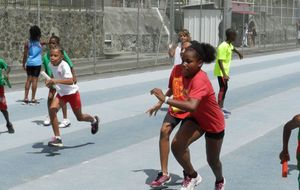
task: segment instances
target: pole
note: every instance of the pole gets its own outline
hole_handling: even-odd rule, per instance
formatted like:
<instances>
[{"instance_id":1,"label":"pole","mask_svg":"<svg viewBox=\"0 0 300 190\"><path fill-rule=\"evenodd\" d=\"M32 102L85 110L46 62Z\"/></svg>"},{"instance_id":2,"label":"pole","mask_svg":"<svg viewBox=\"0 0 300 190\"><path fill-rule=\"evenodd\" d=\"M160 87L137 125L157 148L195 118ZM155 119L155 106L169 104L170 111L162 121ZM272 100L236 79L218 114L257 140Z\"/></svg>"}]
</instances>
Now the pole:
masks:
<instances>
[{"instance_id":1,"label":"pole","mask_svg":"<svg viewBox=\"0 0 300 190\"><path fill-rule=\"evenodd\" d=\"M282 0L281 1L281 20L280 18L281 22L281 26L283 22L282 17L283 19L283 4Z\"/></svg>"},{"instance_id":2,"label":"pole","mask_svg":"<svg viewBox=\"0 0 300 190\"><path fill-rule=\"evenodd\" d=\"M244 45L246 44L244 44L247 39L246 40L247 36L247 35L245 35L245 20L245 14L243 14L242 27L243 25L243 33L242 46L242 54L244 54ZM244 41L244 34L245 36L245 39Z\"/></svg>"},{"instance_id":3,"label":"pole","mask_svg":"<svg viewBox=\"0 0 300 190\"><path fill-rule=\"evenodd\" d=\"M38 0L38 25L40 28L40 0Z\"/></svg>"},{"instance_id":4,"label":"pole","mask_svg":"<svg viewBox=\"0 0 300 190\"><path fill-rule=\"evenodd\" d=\"M94 28L93 33L93 56L94 70L94 74L98 73L97 72L96 63L96 0L94 0L94 24L93 22L94 27L92 28Z\"/></svg>"},{"instance_id":5,"label":"pole","mask_svg":"<svg viewBox=\"0 0 300 190\"><path fill-rule=\"evenodd\" d=\"M172 45L174 40L174 38L173 40L174 28L174 0L170 0L170 30L169 28L170 34L170 38Z\"/></svg>"},{"instance_id":6,"label":"pole","mask_svg":"<svg viewBox=\"0 0 300 190\"><path fill-rule=\"evenodd\" d=\"M159 55L161 41L162 31L164 27L164 22L162 19L162 22L160 30L158 43L157 48L155 63L156 66L158 62L158 53ZM167 7L168 1L169 0L166 0L166 2L164 10L164 14L166 14ZM168 44L170 43L168 39ZM158 6L158 10L159 12L159 8Z\"/></svg>"},{"instance_id":7,"label":"pole","mask_svg":"<svg viewBox=\"0 0 300 190\"><path fill-rule=\"evenodd\" d=\"M262 24L262 19L261 8L262 0L260 0L259 6L259 10L260 18L259 17L260 23L259 36L258 35L259 39L259 48L261 45L261 38Z\"/></svg>"},{"instance_id":8,"label":"pole","mask_svg":"<svg viewBox=\"0 0 300 190\"><path fill-rule=\"evenodd\" d=\"M231 23L232 11L232 0L224 0L223 3L223 42L225 39L225 33L226 29L231 27Z\"/></svg>"},{"instance_id":9,"label":"pole","mask_svg":"<svg viewBox=\"0 0 300 190\"><path fill-rule=\"evenodd\" d=\"M199 24L200 22L199 26L200 24L199 31L199 36L200 34L199 38L199 42L203 41L202 40L202 12L203 6L202 5L203 1L201 0L200 4L201 2L200 9L200 19L199 17L200 21Z\"/></svg>"},{"instance_id":10,"label":"pole","mask_svg":"<svg viewBox=\"0 0 300 190\"><path fill-rule=\"evenodd\" d=\"M139 61L140 57L139 52L140 47L139 44L139 38L140 32L139 28L140 22L139 16L140 18L140 0L138 0L138 6L137 21L137 36L136 43L137 59L137 68L139 65Z\"/></svg>"}]
</instances>

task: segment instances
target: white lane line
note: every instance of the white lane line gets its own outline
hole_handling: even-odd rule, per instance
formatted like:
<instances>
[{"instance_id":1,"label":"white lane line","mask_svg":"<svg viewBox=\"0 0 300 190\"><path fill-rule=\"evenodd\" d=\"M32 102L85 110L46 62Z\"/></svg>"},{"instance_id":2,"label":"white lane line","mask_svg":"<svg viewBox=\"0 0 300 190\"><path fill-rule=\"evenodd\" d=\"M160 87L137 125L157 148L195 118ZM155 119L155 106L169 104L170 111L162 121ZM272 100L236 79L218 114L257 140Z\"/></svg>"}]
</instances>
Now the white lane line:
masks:
<instances>
[{"instance_id":1,"label":"white lane line","mask_svg":"<svg viewBox=\"0 0 300 190\"><path fill-rule=\"evenodd\" d=\"M124 186L127 189L146 189L149 187L144 183L147 176L143 171L135 172L133 170L154 169L159 169L158 148L158 136L130 146L90 160L90 164L85 166L77 165L66 169L66 174L52 173L49 180L39 179L18 186L11 189L16 190L26 190L31 188L38 189L45 186L45 190L54 188L50 184L54 181L60 181L68 182L75 181L71 184L65 183L64 189L78 189L77 186L89 184L87 188L91 189L99 187L103 189L122 189ZM300 88L295 88L284 92L238 108L233 111L232 119L228 120L227 124L226 135L222 151L222 156L226 155L270 132L287 121L293 114L299 112L299 107L293 103L298 100L298 95ZM191 149L193 162L198 169L207 165L205 155L204 143L202 139L194 144ZM169 172L181 175L182 170L178 165L173 157L174 156L170 156L169 167ZM78 178L78 172L89 177L85 178ZM95 177L92 173L99 173L100 176ZM60 183L53 185L57 187L64 185ZM111 177L113 175L118 177L118 181ZM276 108L288 107L288 110ZM266 110L272 110L271 114ZM99 177L102 180L94 180ZM263 104L264 109L261 109Z\"/></svg>"}]
</instances>

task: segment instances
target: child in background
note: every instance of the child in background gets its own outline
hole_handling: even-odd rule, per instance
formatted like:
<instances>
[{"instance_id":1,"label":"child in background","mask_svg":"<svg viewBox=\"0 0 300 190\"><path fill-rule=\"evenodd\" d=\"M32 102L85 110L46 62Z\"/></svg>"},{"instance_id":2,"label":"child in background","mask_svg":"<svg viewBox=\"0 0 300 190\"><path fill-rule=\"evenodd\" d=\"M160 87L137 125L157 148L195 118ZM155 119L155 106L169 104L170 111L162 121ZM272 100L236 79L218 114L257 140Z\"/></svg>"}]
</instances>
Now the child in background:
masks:
<instances>
[{"instance_id":1,"label":"child in background","mask_svg":"<svg viewBox=\"0 0 300 190\"><path fill-rule=\"evenodd\" d=\"M60 88L57 91L57 95L52 102L50 108L50 116L51 122L55 137L47 144L50 146L63 147L62 140L60 134L57 116L57 113L59 109L69 103L78 121L83 121L91 123L91 133L95 135L98 131L99 120L98 116L93 117L90 115L82 113L81 107L81 101L80 97L79 88L74 82L73 77L71 70L69 66L63 59L64 58L63 53L63 49L58 46L51 48L50 57L51 63L50 67L52 71L53 77L52 79L46 81L46 85L50 88L51 86L56 85Z\"/></svg>"},{"instance_id":2,"label":"child in background","mask_svg":"<svg viewBox=\"0 0 300 190\"><path fill-rule=\"evenodd\" d=\"M214 74L218 79L219 86L220 88L218 96L218 103L220 107L223 111L225 118L227 118L231 115L230 111L224 108L224 102L225 98L228 88L228 82L230 78L229 76L232 57L232 52L236 52L241 60L244 56L236 49L235 48L232 43L236 40L237 34L235 30L231 29L227 29L226 32L226 41L225 41L218 46L217 51L217 55L216 62L214 70Z\"/></svg>"},{"instance_id":3,"label":"child in background","mask_svg":"<svg viewBox=\"0 0 300 190\"><path fill-rule=\"evenodd\" d=\"M48 76L52 76L52 72L50 66L50 49L58 45L60 45L60 38L57 36L53 35L50 37L49 44L49 49L45 55L43 57L43 64L45 71L46 72ZM63 119L63 120L59 125L60 128L62 128L70 126L71 124L70 120L67 117L67 107L66 105L62 107ZM63 58L68 64L70 66L73 77L74 83L76 84L77 82L73 64L69 57L65 51L63 51L63 54L64 58ZM48 108L48 112L50 115L49 107L50 109L51 102L52 102L56 92L55 88L51 87L50 86L49 91L47 104ZM49 115L44 122L43 124L46 126L48 126L51 124Z\"/></svg>"},{"instance_id":4,"label":"child in background","mask_svg":"<svg viewBox=\"0 0 300 190\"><path fill-rule=\"evenodd\" d=\"M181 55L184 48L185 48L189 46L187 42L189 42L191 41L191 37L189 31L185 29L178 33L178 37L180 42L176 45L171 45L169 46L169 50L168 52L170 57L174 57L174 65L178 65L182 63Z\"/></svg>"},{"instance_id":5,"label":"child in background","mask_svg":"<svg viewBox=\"0 0 300 190\"><path fill-rule=\"evenodd\" d=\"M3 59L0 59L0 110L2 113L6 121L6 126L8 130L8 134L9 132L11 134L15 132L12 124L9 119L9 114L7 110L7 105L6 101L4 88L5 82L5 81L2 75L3 75L3 70L5 71L4 74L8 79L9 77L10 68Z\"/></svg>"},{"instance_id":6,"label":"child in background","mask_svg":"<svg viewBox=\"0 0 300 190\"><path fill-rule=\"evenodd\" d=\"M165 184L171 182L171 177L168 172L168 159L169 155L170 147L169 139L172 132L177 125L184 119L189 115L189 112L170 106L163 122L160 132L159 148L160 152L161 172L159 172L157 178L149 185L153 188L161 188L165 186ZM169 81L168 89L165 96L169 97L173 96L174 99L179 100L185 100L184 87L184 77L182 74L182 64L174 66L170 76ZM154 107L150 108L147 112L150 116L155 115L159 109L160 109L164 102L159 101ZM190 42L186 42L187 45L184 47L187 48L190 44L191 46Z\"/></svg>"},{"instance_id":7,"label":"child in background","mask_svg":"<svg viewBox=\"0 0 300 190\"><path fill-rule=\"evenodd\" d=\"M31 103L34 104L38 103L35 96L36 95L38 80L40 74L42 61L42 45L44 45L47 43L41 42L40 37L41 39L41 31L39 27L37 26L32 26L29 31L30 35L30 36L29 40L25 43L24 48L23 63L23 67L25 71L26 69L27 75L27 77L25 85L25 91L24 100L23 100L25 104ZM32 96L31 101L29 101L28 96L30 87L32 87Z\"/></svg>"}]
</instances>

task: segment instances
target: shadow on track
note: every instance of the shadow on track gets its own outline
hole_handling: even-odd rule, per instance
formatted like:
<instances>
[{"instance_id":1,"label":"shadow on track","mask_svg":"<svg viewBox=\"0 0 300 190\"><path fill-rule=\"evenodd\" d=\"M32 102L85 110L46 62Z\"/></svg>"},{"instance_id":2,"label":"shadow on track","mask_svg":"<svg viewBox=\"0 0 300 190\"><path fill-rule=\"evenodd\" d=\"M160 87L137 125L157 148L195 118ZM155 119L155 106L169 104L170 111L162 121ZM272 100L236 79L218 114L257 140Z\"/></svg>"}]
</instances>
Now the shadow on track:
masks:
<instances>
[{"instance_id":1,"label":"shadow on track","mask_svg":"<svg viewBox=\"0 0 300 190\"><path fill-rule=\"evenodd\" d=\"M96 144L90 142L78 145L72 146L54 147L50 147L42 142L39 142L32 145L32 148L37 149L42 149L41 151L35 152L28 152L26 153L33 154L46 154L46 157L52 157L57 156L62 154L58 151L62 150L78 148L84 147L88 145L91 145Z\"/></svg>"},{"instance_id":2,"label":"shadow on track","mask_svg":"<svg viewBox=\"0 0 300 190\"><path fill-rule=\"evenodd\" d=\"M156 178L159 171L160 170L150 169L144 169L140 170L133 170L133 172L143 172L148 176L145 182L146 185L148 185ZM165 187L161 188L151 188L149 185L149 189L156 189L173 190L178 188L173 188L168 186L177 186L181 184L182 183L177 181L182 179L183 178L178 175L170 173L171 178L172 178L171 182L166 185Z\"/></svg>"}]
</instances>

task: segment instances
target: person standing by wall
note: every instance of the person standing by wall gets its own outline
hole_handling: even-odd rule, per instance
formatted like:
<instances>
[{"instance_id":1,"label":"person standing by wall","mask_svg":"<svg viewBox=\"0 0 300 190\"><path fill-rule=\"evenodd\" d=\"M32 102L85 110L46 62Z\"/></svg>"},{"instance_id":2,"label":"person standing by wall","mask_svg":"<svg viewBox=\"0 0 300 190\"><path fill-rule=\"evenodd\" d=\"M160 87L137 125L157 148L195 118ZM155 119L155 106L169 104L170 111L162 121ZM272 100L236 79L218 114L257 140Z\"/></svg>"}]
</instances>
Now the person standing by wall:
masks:
<instances>
[{"instance_id":1,"label":"person standing by wall","mask_svg":"<svg viewBox=\"0 0 300 190\"><path fill-rule=\"evenodd\" d=\"M40 37L41 39L41 31L39 27L37 26L32 26L29 31L30 35L29 40L25 43L24 48L23 63L23 67L27 74L27 78L25 84L25 88L24 103L26 104L31 103L35 104L37 103L36 96L35 98L37 88L38 80L40 74L42 62L42 45L43 45L47 44L45 42L41 42ZM30 87L32 87L32 97L30 102L28 98L29 92Z\"/></svg>"},{"instance_id":2,"label":"person standing by wall","mask_svg":"<svg viewBox=\"0 0 300 190\"><path fill-rule=\"evenodd\" d=\"M174 65L178 65L182 63L181 54L181 53L184 48L185 43L189 42L191 41L191 37L189 31L185 29L182 30L182 31L178 33L178 37L180 42L176 45L172 44L170 44L168 54L169 52L169 56L173 58L174 56Z\"/></svg>"}]
</instances>

